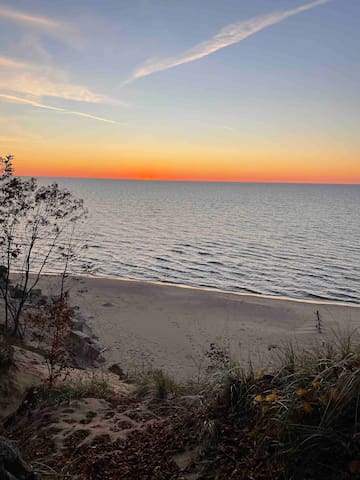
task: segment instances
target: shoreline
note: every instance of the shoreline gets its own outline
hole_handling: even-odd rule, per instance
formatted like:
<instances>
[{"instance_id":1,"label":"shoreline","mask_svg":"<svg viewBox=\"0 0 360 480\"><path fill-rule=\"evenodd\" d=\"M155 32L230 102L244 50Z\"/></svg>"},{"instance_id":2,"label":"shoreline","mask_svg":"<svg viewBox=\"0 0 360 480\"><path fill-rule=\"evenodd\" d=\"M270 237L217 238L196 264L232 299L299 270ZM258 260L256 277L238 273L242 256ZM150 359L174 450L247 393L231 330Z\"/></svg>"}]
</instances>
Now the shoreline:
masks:
<instances>
[{"instance_id":1,"label":"shoreline","mask_svg":"<svg viewBox=\"0 0 360 480\"><path fill-rule=\"evenodd\" d=\"M226 290L215 287L208 287L188 285L179 283L175 283L164 281L147 280L138 278L122 277L117 277L109 275L99 275L71 274L66 278L93 279L130 282L147 284L159 286L167 286L193 290L227 294L245 297L253 297L264 298L272 300L279 300L322 305L332 305L356 307L360 308L360 302L356 303L352 302L322 299L311 299L290 297L283 295L274 295L258 293L244 292L239 292L231 290ZM59 276L61 274L48 272L50 273L41 273L42 277L48 276L53 277Z\"/></svg>"},{"instance_id":2,"label":"shoreline","mask_svg":"<svg viewBox=\"0 0 360 480\"><path fill-rule=\"evenodd\" d=\"M293 342L304 348L316 342L321 342L340 329L350 332L360 329L360 306L340 303L306 301L292 299L206 289L152 282L94 276L67 277L71 304L78 307L88 326L106 349L103 353L107 366L117 363L126 372L144 372L150 369L161 369L178 378L194 378L204 374L209 363L209 349L212 344L227 352L235 362L240 362L246 369L251 363L256 369L274 366L277 350L286 343ZM56 293L57 275L42 275L39 286L46 293ZM317 327L317 313L321 318L321 333Z\"/></svg>"}]
</instances>

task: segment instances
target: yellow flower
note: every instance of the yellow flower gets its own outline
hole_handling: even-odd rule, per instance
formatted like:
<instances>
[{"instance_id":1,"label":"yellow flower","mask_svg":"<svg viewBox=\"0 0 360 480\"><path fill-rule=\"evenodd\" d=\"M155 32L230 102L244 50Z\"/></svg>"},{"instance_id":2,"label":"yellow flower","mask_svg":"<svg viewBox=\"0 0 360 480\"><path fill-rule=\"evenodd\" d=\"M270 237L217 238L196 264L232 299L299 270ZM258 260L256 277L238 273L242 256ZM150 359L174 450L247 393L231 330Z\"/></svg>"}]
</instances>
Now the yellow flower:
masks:
<instances>
[{"instance_id":1,"label":"yellow flower","mask_svg":"<svg viewBox=\"0 0 360 480\"><path fill-rule=\"evenodd\" d=\"M267 395L266 394L265 400L266 402L271 403L276 401L278 397L276 391L277 390L272 390L272 393Z\"/></svg>"},{"instance_id":2,"label":"yellow flower","mask_svg":"<svg viewBox=\"0 0 360 480\"><path fill-rule=\"evenodd\" d=\"M259 403L263 401L264 401L264 397L261 395L256 395L254 399L255 402Z\"/></svg>"},{"instance_id":3,"label":"yellow flower","mask_svg":"<svg viewBox=\"0 0 360 480\"><path fill-rule=\"evenodd\" d=\"M313 410L313 409L309 402L305 401L304 400L301 404L301 407L304 412L308 414L312 412Z\"/></svg>"},{"instance_id":4,"label":"yellow flower","mask_svg":"<svg viewBox=\"0 0 360 480\"><path fill-rule=\"evenodd\" d=\"M296 396L301 397L305 396L308 392L307 390L303 388L300 388L296 390L295 393Z\"/></svg>"}]
</instances>

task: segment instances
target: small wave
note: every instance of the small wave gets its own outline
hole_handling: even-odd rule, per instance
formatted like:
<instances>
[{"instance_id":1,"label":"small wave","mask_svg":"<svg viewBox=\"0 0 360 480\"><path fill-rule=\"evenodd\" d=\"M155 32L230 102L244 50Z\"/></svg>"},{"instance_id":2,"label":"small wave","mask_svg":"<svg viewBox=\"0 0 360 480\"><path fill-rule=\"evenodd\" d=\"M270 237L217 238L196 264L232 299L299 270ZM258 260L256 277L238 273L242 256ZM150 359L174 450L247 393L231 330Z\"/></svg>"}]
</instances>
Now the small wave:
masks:
<instances>
[{"instance_id":1,"label":"small wave","mask_svg":"<svg viewBox=\"0 0 360 480\"><path fill-rule=\"evenodd\" d=\"M323 300L328 301L333 300L337 300L337 298L332 298L328 296L324 295L316 294L314 293L304 292L304 297L308 299L319 300Z\"/></svg>"},{"instance_id":2,"label":"small wave","mask_svg":"<svg viewBox=\"0 0 360 480\"><path fill-rule=\"evenodd\" d=\"M359 206L360 200L360 188L356 187L256 185L224 186L208 184L170 184L112 181L59 179L59 183L76 189L77 194L84 199L89 211L89 218L78 238L86 238L90 248L82 253L83 257L73 267L74 273L81 273L81 264L88 262L94 263L94 269L105 275L121 275L140 277L145 280L165 281L196 286L203 285L215 288L259 294L277 295L318 300L342 300L360 303L360 259L358 247L360 236ZM54 260L49 266L52 271L59 268Z\"/></svg>"},{"instance_id":3,"label":"small wave","mask_svg":"<svg viewBox=\"0 0 360 480\"><path fill-rule=\"evenodd\" d=\"M240 291L246 293L256 294L257 295L262 293L257 290L252 289L242 286L233 286L232 285L231 290Z\"/></svg>"},{"instance_id":4,"label":"small wave","mask_svg":"<svg viewBox=\"0 0 360 480\"><path fill-rule=\"evenodd\" d=\"M168 262L169 260L163 257L155 256L154 259L162 262Z\"/></svg>"}]
</instances>

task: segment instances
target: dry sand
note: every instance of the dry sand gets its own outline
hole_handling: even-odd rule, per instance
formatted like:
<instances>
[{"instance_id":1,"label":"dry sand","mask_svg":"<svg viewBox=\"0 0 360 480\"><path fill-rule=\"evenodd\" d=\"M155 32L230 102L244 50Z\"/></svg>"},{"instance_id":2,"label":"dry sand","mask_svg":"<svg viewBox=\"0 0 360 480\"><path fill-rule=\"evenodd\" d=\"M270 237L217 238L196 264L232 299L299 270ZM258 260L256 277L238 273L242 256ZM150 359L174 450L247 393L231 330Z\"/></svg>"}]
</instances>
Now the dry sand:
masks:
<instances>
[{"instance_id":1,"label":"dry sand","mask_svg":"<svg viewBox=\"0 0 360 480\"><path fill-rule=\"evenodd\" d=\"M196 377L205 370L207 352L212 342L230 352L234 360L239 360L245 367L250 361L257 367L270 365L279 346L291 340L297 342L299 346L307 346L317 341L322 342L333 329L351 330L360 328L360 306L336 303L321 303L225 292L130 280L86 277L68 279L71 303L78 306L95 334L106 349L104 355L108 365L118 362L125 371L160 368L179 377ZM43 276L40 285L47 292L55 291L56 276ZM316 328L318 311L321 319L322 333Z\"/></svg>"}]
</instances>

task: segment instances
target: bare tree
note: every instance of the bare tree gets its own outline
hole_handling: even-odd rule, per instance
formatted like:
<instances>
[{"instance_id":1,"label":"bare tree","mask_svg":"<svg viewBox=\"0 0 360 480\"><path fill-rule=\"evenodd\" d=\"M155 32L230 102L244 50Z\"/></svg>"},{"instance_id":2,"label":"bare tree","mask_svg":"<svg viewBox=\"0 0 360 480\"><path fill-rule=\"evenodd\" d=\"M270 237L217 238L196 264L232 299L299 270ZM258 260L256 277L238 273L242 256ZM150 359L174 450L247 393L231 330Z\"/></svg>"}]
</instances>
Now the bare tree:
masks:
<instances>
[{"instance_id":1,"label":"bare tree","mask_svg":"<svg viewBox=\"0 0 360 480\"><path fill-rule=\"evenodd\" d=\"M13 156L0 157L0 261L4 266L3 281L0 285L0 296L4 299L5 328L15 335L22 334L21 321L22 313L25 305L38 283L42 274L50 260L57 263L57 271L62 266L63 272L60 295L64 294L64 279L68 271L69 263L73 257L73 246L75 225L86 216L86 210L82 200L74 197L68 190L60 188L56 182L42 187L34 178L22 178L14 176L13 165ZM17 278L17 285L12 288L10 282L13 278Z\"/></svg>"}]
</instances>

